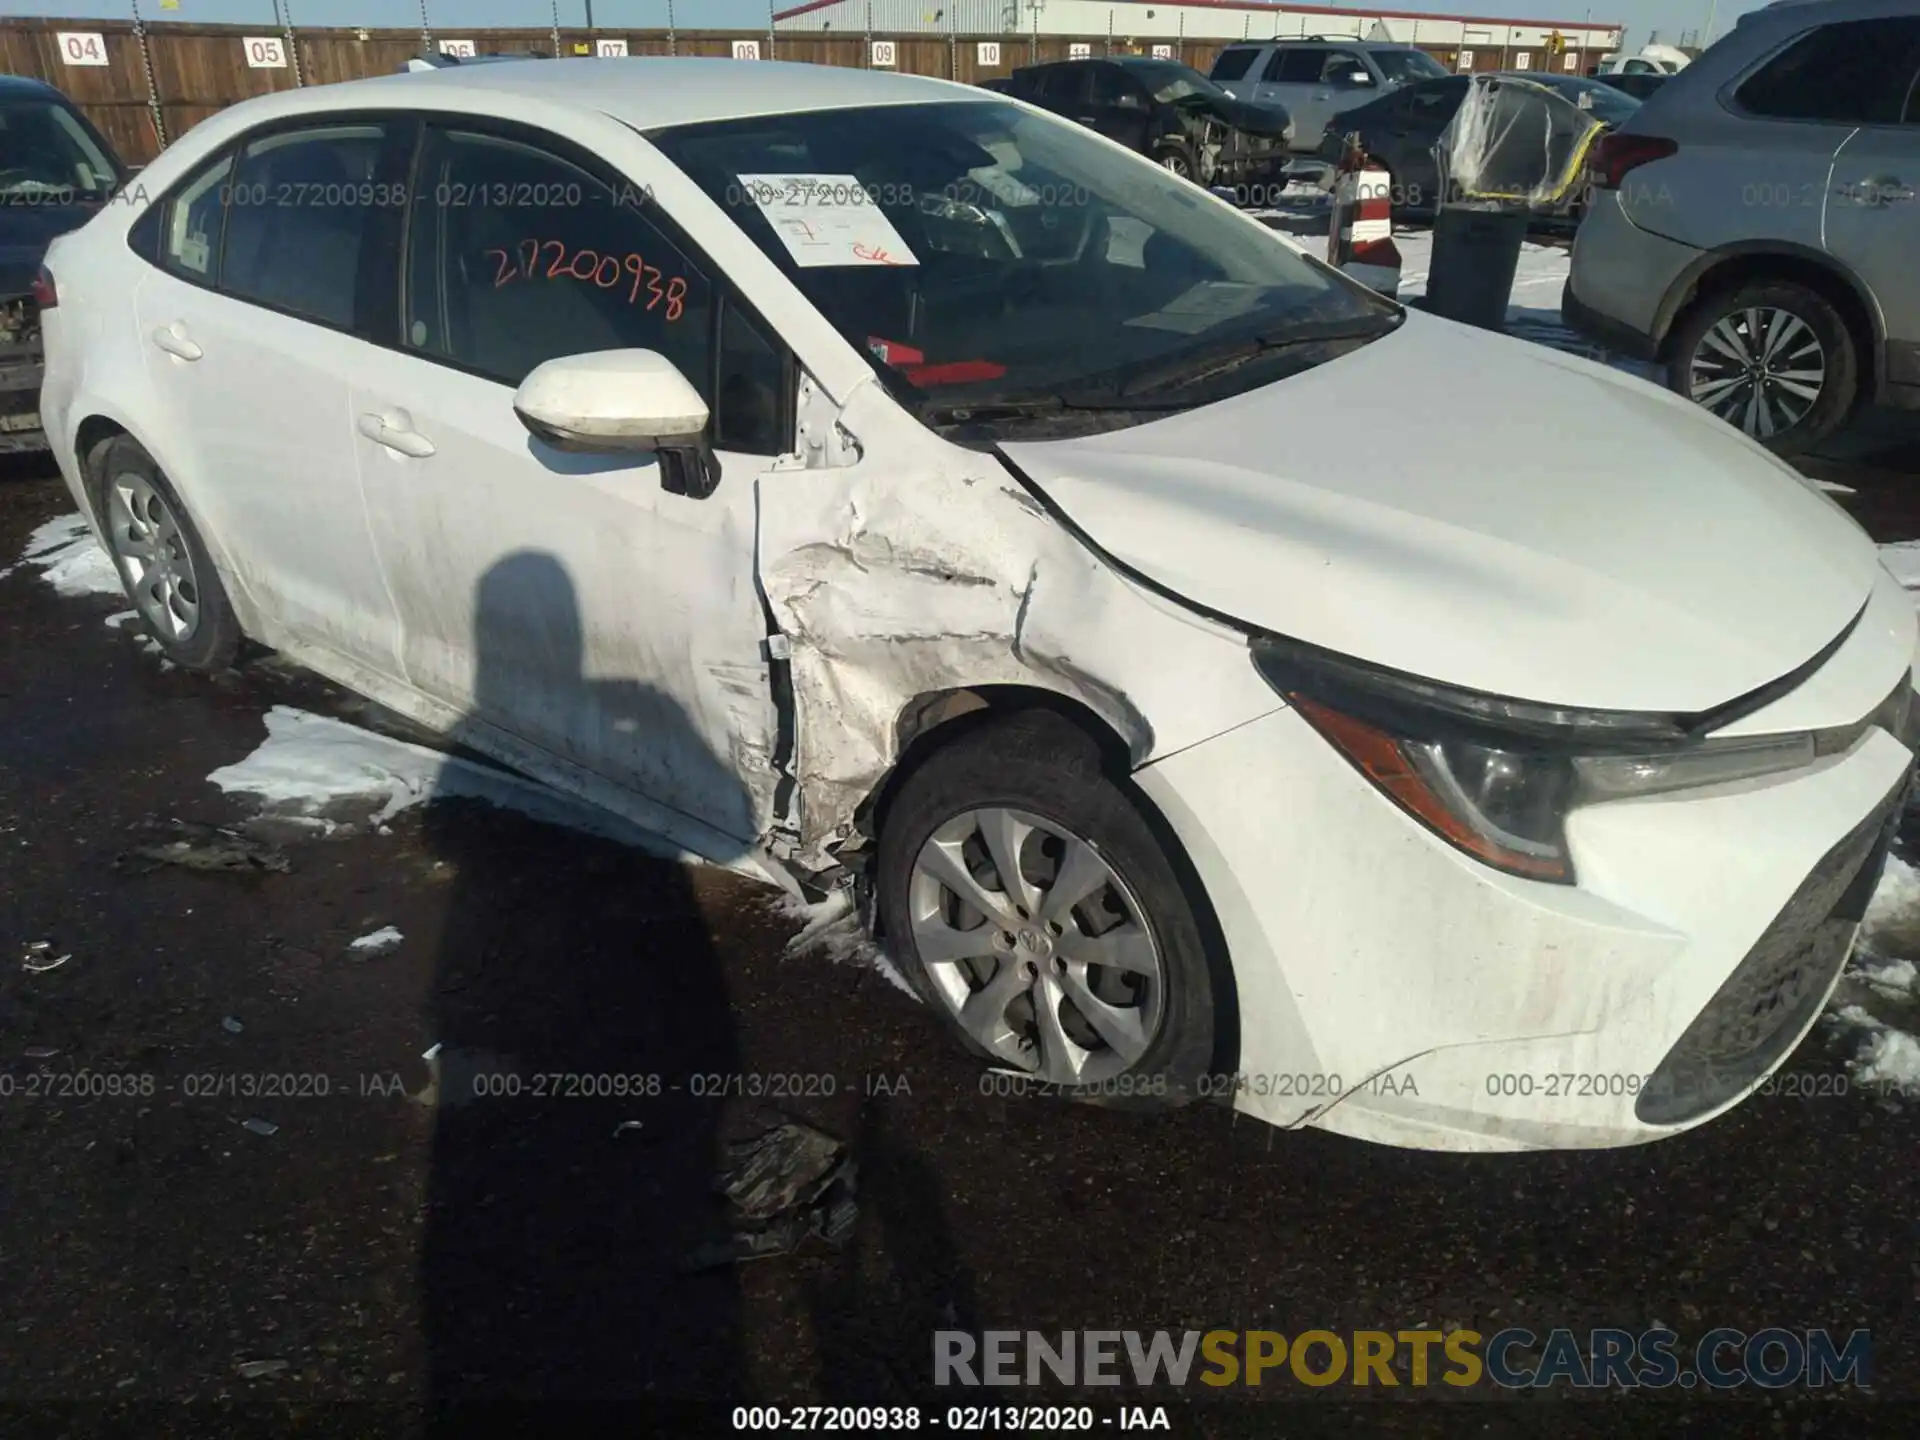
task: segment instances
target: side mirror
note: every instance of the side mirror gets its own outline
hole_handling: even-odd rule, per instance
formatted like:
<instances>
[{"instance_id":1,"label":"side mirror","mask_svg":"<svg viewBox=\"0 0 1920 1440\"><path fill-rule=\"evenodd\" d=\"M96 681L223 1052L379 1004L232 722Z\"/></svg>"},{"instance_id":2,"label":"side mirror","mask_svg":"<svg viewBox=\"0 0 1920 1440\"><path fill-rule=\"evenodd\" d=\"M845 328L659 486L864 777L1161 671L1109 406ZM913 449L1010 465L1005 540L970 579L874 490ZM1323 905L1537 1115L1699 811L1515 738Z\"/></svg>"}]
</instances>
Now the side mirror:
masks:
<instances>
[{"instance_id":1,"label":"side mirror","mask_svg":"<svg viewBox=\"0 0 1920 1440\"><path fill-rule=\"evenodd\" d=\"M650 350L626 349L561 357L542 363L528 375L514 395L514 411L533 436L561 450L594 453L653 453L659 457L664 489L702 499L713 492L720 478L717 461L706 435L710 408L667 357Z\"/></svg>"}]
</instances>

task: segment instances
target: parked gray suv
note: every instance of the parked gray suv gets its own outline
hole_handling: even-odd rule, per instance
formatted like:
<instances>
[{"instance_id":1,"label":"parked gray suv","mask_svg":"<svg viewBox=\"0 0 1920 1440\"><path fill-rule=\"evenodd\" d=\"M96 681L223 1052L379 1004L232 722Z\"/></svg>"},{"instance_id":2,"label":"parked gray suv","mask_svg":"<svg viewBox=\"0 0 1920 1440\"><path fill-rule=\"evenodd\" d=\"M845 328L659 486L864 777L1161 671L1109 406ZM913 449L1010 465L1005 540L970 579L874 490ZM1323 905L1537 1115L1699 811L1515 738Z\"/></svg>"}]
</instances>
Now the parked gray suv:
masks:
<instances>
[{"instance_id":1,"label":"parked gray suv","mask_svg":"<svg viewBox=\"0 0 1920 1440\"><path fill-rule=\"evenodd\" d=\"M1424 51L1406 44L1313 38L1237 44L1225 48L1216 59L1209 78L1236 98L1258 104L1283 106L1295 121L1293 148L1303 151L1316 150L1333 115L1366 103L1401 84L1448 75L1446 68Z\"/></svg>"},{"instance_id":2,"label":"parked gray suv","mask_svg":"<svg viewBox=\"0 0 1920 1440\"><path fill-rule=\"evenodd\" d=\"M1805 0L1752 11L1696 61L1671 79L1595 150L1593 193L1576 241L1562 309L1567 323L1618 351L1666 365L1669 384L1783 455L1802 452L1841 425L1860 398L1920 410L1920 0Z\"/></svg>"}]
</instances>

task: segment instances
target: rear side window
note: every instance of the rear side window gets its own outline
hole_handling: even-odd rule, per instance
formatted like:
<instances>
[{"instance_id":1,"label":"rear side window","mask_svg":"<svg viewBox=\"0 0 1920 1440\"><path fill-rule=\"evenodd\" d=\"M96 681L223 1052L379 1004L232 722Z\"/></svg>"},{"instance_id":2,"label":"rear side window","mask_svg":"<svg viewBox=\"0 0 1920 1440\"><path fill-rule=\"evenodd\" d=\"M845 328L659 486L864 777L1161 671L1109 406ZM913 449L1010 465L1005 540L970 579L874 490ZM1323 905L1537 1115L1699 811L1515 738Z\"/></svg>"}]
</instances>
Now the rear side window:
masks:
<instances>
[{"instance_id":1,"label":"rear side window","mask_svg":"<svg viewBox=\"0 0 1920 1440\"><path fill-rule=\"evenodd\" d=\"M189 280L211 285L217 274L228 183L233 161L229 155L209 166L184 185L170 200L159 261L165 268Z\"/></svg>"},{"instance_id":2,"label":"rear side window","mask_svg":"<svg viewBox=\"0 0 1920 1440\"><path fill-rule=\"evenodd\" d=\"M1771 118L1851 124L1898 124L1908 108L1920 57L1920 16L1833 23L1814 29L1795 40L1740 86L1736 99L1749 114Z\"/></svg>"},{"instance_id":3,"label":"rear side window","mask_svg":"<svg viewBox=\"0 0 1920 1440\"><path fill-rule=\"evenodd\" d=\"M1320 81L1322 69L1328 53L1320 49L1292 48L1276 52L1267 65L1264 79L1284 83L1316 84Z\"/></svg>"},{"instance_id":4,"label":"rear side window","mask_svg":"<svg viewBox=\"0 0 1920 1440\"><path fill-rule=\"evenodd\" d=\"M1216 81L1238 81L1245 77L1253 62L1260 52L1257 48L1228 48L1218 56L1211 71L1210 78Z\"/></svg>"},{"instance_id":5,"label":"rear side window","mask_svg":"<svg viewBox=\"0 0 1920 1440\"><path fill-rule=\"evenodd\" d=\"M371 215L394 198L375 183L385 134L377 123L318 127L270 135L249 144L241 154L229 191L225 240L218 273L222 291L342 329L352 328L363 242Z\"/></svg>"},{"instance_id":6,"label":"rear side window","mask_svg":"<svg viewBox=\"0 0 1920 1440\"><path fill-rule=\"evenodd\" d=\"M1047 71L1041 97L1050 105L1070 105L1087 99L1091 77L1091 66L1068 64L1054 67Z\"/></svg>"}]
</instances>

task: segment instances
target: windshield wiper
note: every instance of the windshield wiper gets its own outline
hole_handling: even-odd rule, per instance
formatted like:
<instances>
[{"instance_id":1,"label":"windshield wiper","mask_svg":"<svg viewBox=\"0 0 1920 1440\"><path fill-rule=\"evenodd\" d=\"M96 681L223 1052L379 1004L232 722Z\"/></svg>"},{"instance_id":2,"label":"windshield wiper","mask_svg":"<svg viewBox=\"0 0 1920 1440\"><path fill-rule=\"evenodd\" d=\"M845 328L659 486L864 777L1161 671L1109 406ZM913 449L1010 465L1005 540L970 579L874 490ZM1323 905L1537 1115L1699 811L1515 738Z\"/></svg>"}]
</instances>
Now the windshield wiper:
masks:
<instances>
[{"instance_id":1,"label":"windshield wiper","mask_svg":"<svg viewBox=\"0 0 1920 1440\"><path fill-rule=\"evenodd\" d=\"M1381 315L1359 322L1351 320L1299 326L1262 334L1182 357L1132 378L1122 389L1120 404L1133 409L1133 397L1158 390L1182 388L1238 368L1254 360L1306 346L1375 339L1399 327L1400 315Z\"/></svg>"},{"instance_id":2,"label":"windshield wiper","mask_svg":"<svg viewBox=\"0 0 1920 1440\"><path fill-rule=\"evenodd\" d=\"M1156 402L1138 403L1114 391L1027 392L986 396L933 407L924 412L923 418L933 424L989 422L1075 412L1162 411L1186 408L1177 402Z\"/></svg>"}]
</instances>

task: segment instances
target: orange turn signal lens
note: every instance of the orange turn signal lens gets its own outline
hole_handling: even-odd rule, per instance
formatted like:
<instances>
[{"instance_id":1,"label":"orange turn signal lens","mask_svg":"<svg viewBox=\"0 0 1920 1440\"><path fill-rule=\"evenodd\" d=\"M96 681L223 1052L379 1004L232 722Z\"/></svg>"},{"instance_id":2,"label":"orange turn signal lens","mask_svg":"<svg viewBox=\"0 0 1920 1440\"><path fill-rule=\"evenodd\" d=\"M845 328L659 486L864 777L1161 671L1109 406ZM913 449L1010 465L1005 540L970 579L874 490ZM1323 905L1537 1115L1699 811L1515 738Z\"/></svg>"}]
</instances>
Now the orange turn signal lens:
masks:
<instances>
[{"instance_id":1,"label":"orange turn signal lens","mask_svg":"<svg viewBox=\"0 0 1920 1440\"><path fill-rule=\"evenodd\" d=\"M1304 718L1353 764L1367 779L1420 822L1463 851L1499 869L1530 878L1567 882L1572 874L1564 853L1531 853L1500 842L1487 825L1460 813L1463 804L1459 796L1450 804L1411 757L1403 740L1353 717L1331 709L1297 692L1288 697Z\"/></svg>"}]
</instances>

